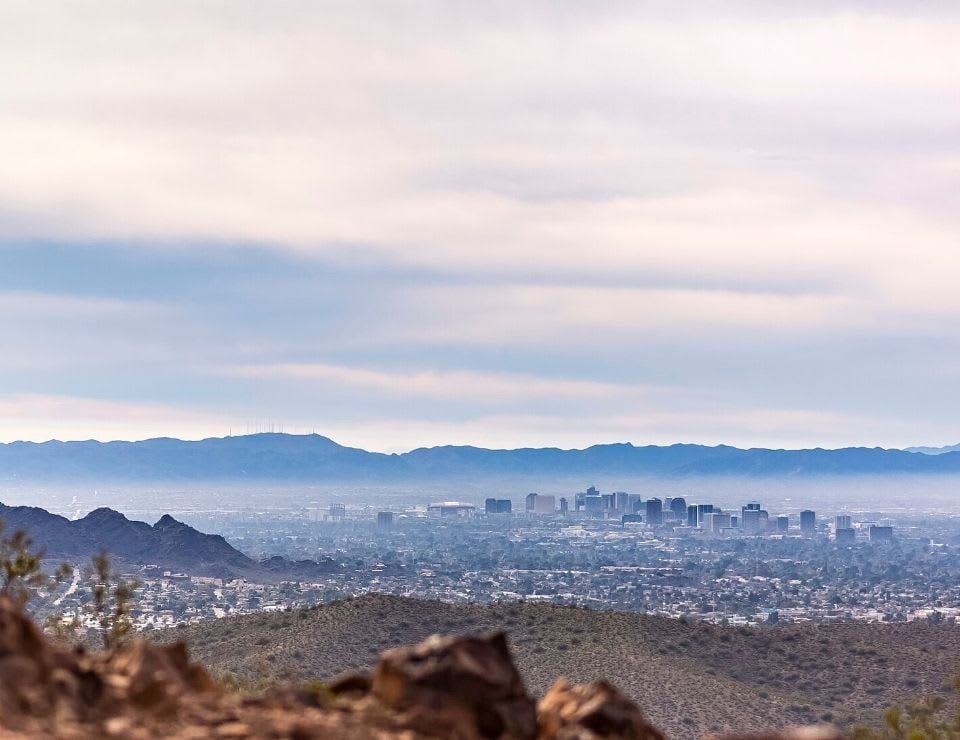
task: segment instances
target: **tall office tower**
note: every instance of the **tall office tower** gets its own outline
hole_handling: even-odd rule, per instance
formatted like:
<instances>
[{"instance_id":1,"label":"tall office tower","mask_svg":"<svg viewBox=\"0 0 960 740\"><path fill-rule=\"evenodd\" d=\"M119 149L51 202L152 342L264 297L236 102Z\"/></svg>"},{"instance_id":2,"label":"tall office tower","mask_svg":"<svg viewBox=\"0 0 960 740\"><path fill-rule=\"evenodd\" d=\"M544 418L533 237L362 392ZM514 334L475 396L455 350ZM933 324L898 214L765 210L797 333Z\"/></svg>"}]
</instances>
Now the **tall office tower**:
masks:
<instances>
[{"instance_id":1,"label":"tall office tower","mask_svg":"<svg viewBox=\"0 0 960 740\"><path fill-rule=\"evenodd\" d=\"M645 505L645 516L647 524L654 526L660 526L663 522L663 518L662 501L658 498L650 498Z\"/></svg>"},{"instance_id":2,"label":"tall office tower","mask_svg":"<svg viewBox=\"0 0 960 740\"><path fill-rule=\"evenodd\" d=\"M757 502L751 502L742 508L745 510L754 510L758 511L761 510L761 505Z\"/></svg>"},{"instance_id":3,"label":"tall office tower","mask_svg":"<svg viewBox=\"0 0 960 740\"><path fill-rule=\"evenodd\" d=\"M760 530L760 513L759 509L752 509L745 507L741 510L741 528L745 534L757 534Z\"/></svg>"},{"instance_id":4,"label":"tall office tower","mask_svg":"<svg viewBox=\"0 0 960 740\"><path fill-rule=\"evenodd\" d=\"M700 527L703 520L704 515L708 513L713 513L714 509L713 504L698 504L697 507L697 524L696 526Z\"/></svg>"},{"instance_id":5,"label":"tall office tower","mask_svg":"<svg viewBox=\"0 0 960 740\"><path fill-rule=\"evenodd\" d=\"M381 530L387 530L393 527L394 520L394 516L393 512L386 511L382 511L377 513L377 528Z\"/></svg>"},{"instance_id":6,"label":"tall office tower","mask_svg":"<svg viewBox=\"0 0 960 740\"><path fill-rule=\"evenodd\" d=\"M716 534L720 534L722 530L730 528L731 524L731 515L724 513L715 513L710 515L711 523L710 530Z\"/></svg>"},{"instance_id":7,"label":"tall office tower","mask_svg":"<svg viewBox=\"0 0 960 740\"><path fill-rule=\"evenodd\" d=\"M855 544L856 540L856 530L852 528L836 528L834 533L835 539L838 544Z\"/></svg>"},{"instance_id":8,"label":"tall office tower","mask_svg":"<svg viewBox=\"0 0 960 740\"><path fill-rule=\"evenodd\" d=\"M510 514L512 511L512 501L507 499L503 499L487 498L485 501L485 514Z\"/></svg>"},{"instance_id":9,"label":"tall office tower","mask_svg":"<svg viewBox=\"0 0 960 740\"><path fill-rule=\"evenodd\" d=\"M603 507L605 511L612 511L615 507L614 494L601 494L601 498L603 502Z\"/></svg>"},{"instance_id":10,"label":"tall office tower","mask_svg":"<svg viewBox=\"0 0 960 740\"><path fill-rule=\"evenodd\" d=\"M559 502L560 504L560 511L561 515L566 516L568 513L568 499L565 497L561 497Z\"/></svg>"},{"instance_id":11,"label":"tall office tower","mask_svg":"<svg viewBox=\"0 0 960 740\"><path fill-rule=\"evenodd\" d=\"M681 522L685 520L687 516L687 505L684 498L680 497L675 497L670 500L669 507L670 511L674 513L674 518Z\"/></svg>"},{"instance_id":12,"label":"tall office tower","mask_svg":"<svg viewBox=\"0 0 960 740\"><path fill-rule=\"evenodd\" d=\"M531 512L535 510L538 494L534 493L530 493L526 496L525 503L525 509L527 512Z\"/></svg>"},{"instance_id":13,"label":"tall office tower","mask_svg":"<svg viewBox=\"0 0 960 740\"><path fill-rule=\"evenodd\" d=\"M585 495L588 496L595 495L593 496L600 495L599 491L596 487L592 486L587 489L587 490Z\"/></svg>"},{"instance_id":14,"label":"tall office tower","mask_svg":"<svg viewBox=\"0 0 960 740\"><path fill-rule=\"evenodd\" d=\"M575 511L579 512L585 507L585 503L586 493L576 493L574 497L575 499Z\"/></svg>"},{"instance_id":15,"label":"tall office tower","mask_svg":"<svg viewBox=\"0 0 960 740\"><path fill-rule=\"evenodd\" d=\"M765 510L761 509L759 512L759 528L761 532L767 531L770 527L769 513Z\"/></svg>"},{"instance_id":16,"label":"tall office tower","mask_svg":"<svg viewBox=\"0 0 960 740\"><path fill-rule=\"evenodd\" d=\"M852 517L849 515L836 515L834 518L834 530L845 529L852 529Z\"/></svg>"},{"instance_id":17,"label":"tall office tower","mask_svg":"<svg viewBox=\"0 0 960 740\"><path fill-rule=\"evenodd\" d=\"M334 503L329 506L329 518L334 521L341 521L345 516L345 504L341 503Z\"/></svg>"},{"instance_id":18,"label":"tall office tower","mask_svg":"<svg viewBox=\"0 0 960 740\"><path fill-rule=\"evenodd\" d=\"M816 530L816 515L814 511L810 510L805 510L800 512L800 527L801 533L805 536L812 536Z\"/></svg>"},{"instance_id":19,"label":"tall office tower","mask_svg":"<svg viewBox=\"0 0 960 740\"><path fill-rule=\"evenodd\" d=\"M627 512L628 510L629 495L625 492L617 492L613 494L614 496L614 502L616 510L623 512Z\"/></svg>"},{"instance_id":20,"label":"tall office tower","mask_svg":"<svg viewBox=\"0 0 960 740\"><path fill-rule=\"evenodd\" d=\"M689 505L687 508L687 513L686 518L687 526L692 527L697 527L697 505Z\"/></svg>"},{"instance_id":21,"label":"tall office tower","mask_svg":"<svg viewBox=\"0 0 960 740\"><path fill-rule=\"evenodd\" d=\"M553 514L556 510L556 497L553 495L537 495L534 504L534 512L540 514Z\"/></svg>"},{"instance_id":22,"label":"tall office tower","mask_svg":"<svg viewBox=\"0 0 960 740\"><path fill-rule=\"evenodd\" d=\"M777 531L781 533L786 533L789 529L789 516L778 516L776 521L777 523Z\"/></svg>"},{"instance_id":23,"label":"tall office tower","mask_svg":"<svg viewBox=\"0 0 960 740\"><path fill-rule=\"evenodd\" d=\"M891 541L893 538L893 526L885 526L871 525L869 528L869 538L870 542L882 542Z\"/></svg>"},{"instance_id":24,"label":"tall office tower","mask_svg":"<svg viewBox=\"0 0 960 740\"><path fill-rule=\"evenodd\" d=\"M592 518L597 518L602 519L604 515L603 498L601 495L587 495L585 498L585 510L588 516Z\"/></svg>"}]
</instances>

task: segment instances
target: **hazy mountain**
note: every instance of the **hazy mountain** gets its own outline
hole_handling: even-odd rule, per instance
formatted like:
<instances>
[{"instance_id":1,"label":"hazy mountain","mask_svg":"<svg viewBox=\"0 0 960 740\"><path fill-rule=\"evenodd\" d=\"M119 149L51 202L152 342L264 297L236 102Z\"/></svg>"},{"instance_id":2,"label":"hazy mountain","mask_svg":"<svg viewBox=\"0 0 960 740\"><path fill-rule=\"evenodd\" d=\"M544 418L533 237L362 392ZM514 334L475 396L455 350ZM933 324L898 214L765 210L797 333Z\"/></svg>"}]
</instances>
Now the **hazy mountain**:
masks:
<instances>
[{"instance_id":1,"label":"hazy mountain","mask_svg":"<svg viewBox=\"0 0 960 740\"><path fill-rule=\"evenodd\" d=\"M0 520L4 521L8 531L23 529L45 553L47 558L68 560L74 562L87 560L94 554L106 549L115 562L129 564L154 564L169 568L185 570L193 574L206 574L224 577L258 573L263 567L234 548L220 535L204 534L168 515L164 516L154 525L128 519L119 512L106 508L96 509L80 519L72 521L37 507L11 507L0 504ZM277 573L283 569L275 562L272 569Z\"/></svg>"},{"instance_id":2,"label":"hazy mountain","mask_svg":"<svg viewBox=\"0 0 960 740\"><path fill-rule=\"evenodd\" d=\"M919 453L929 455L939 455L947 453L960 451L960 444L956 444L942 447L928 447L922 446L906 448L906 452Z\"/></svg>"},{"instance_id":3,"label":"hazy mountain","mask_svg":"<svg viewBox=\"0 0 960 740\"><path fill-rule=\"evenodd\" d=\"M588 478L599 474L670 476L711 475L782 476L914 473L914 474L960 473L960 451L931 455L893 449L865 448L782 450L685 444L637 447L628 443L599 445L580 450L545 448L496 450L465 446L423 448L400 454L384 454L342 446L321 435L260 434L193 441L163 438L134 442L17 442L0 445L0 481L163 481L167 480L298 481L419 481L513 477L550 478L577 476Z\"/></svg>"}]
</instances>

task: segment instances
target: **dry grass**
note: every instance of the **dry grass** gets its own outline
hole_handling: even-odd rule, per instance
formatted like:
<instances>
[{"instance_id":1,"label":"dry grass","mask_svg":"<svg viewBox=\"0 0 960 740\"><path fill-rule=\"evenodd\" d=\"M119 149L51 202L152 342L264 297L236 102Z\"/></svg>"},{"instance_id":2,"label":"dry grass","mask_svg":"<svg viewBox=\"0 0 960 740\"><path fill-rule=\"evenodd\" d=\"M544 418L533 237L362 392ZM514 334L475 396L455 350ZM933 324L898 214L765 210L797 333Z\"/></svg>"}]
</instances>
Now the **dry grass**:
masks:
<instances>
[{"instance_id":1,"label":"dry grass","mask_svg":"<svg viewBox=\"0 0 960 740\"><path fill-rule=\"evenodd\" d=\"M540 696L558 675L580 682L604 677L635 697L652 722L677 739L719 731L752 732L791 724L832 721L844 727L855 721L876 721L882 709L920 691L950 694L950 681L960 662L960 627L922 623L891 625L842 624L794 626L759 630L725 628L633 614L524 603L493 605L455 605L385 596L368 596L303 610L246 616L207 622L162 634L162 639L186 639L194 655L216 674L231 673L244 685L253 686L275 681L329 678L346 670L369 668L384 648L415 642L433 633L483 633L501 629L509 633L514 656L531 692Z\"/></svg>"}]
</instances>

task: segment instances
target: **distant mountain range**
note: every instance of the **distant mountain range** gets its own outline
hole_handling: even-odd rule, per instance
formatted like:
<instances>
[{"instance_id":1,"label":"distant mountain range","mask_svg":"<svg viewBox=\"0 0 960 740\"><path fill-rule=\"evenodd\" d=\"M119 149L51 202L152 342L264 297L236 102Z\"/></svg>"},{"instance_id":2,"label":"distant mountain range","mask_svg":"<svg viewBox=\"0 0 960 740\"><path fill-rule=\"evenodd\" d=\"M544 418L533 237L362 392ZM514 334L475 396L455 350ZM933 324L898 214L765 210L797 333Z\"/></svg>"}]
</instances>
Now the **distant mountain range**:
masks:
<instances>
[{"instance_id":1,"label":"distant mountain range","mask_svg":"<svg viewBox=\"0 0 960 740\"><path fill-rule=\"evenodd\" d=\"M117 564L138 565L157 565L167 569L184 571L192 575L207 575L226 578L241 577L264 579L292 574L306 576L329 571L331 564L306 561L294 563L278 557L258 563L233 547L220 535L205 534L166 514L153 525L127 519L123 514L108 508L99 508L77 520L70 520L37 507L7 506L0 503L0 517L7 531L24 530L44 552L46 558L76 563L89 561L92 555L105 550Z\"/></svg>"},{"instance_id":2,"label":"distant mountain range","mask_svg":"<svg viewBox=\"0 0 960 740\"><path fill-rule=\"evenodd\" d=\"M598 445L580 450L541 448L496 450L467 446L446 446L416 449L402 454L385 454L343 446L321 435L292 435L271 433L190 441L162 438L133 442L15 442L0 445L0 482L59 481L253 481L374 482L452 480L514 477L550 478L603 475L680 477L698 475L784 476L887 474L943 474L960 472L960 451L946 451L935 455L896 449L864 448L784 450L679 444L668 446L637 446L627 443Z\"/></svg>"},{"instance_id":3,"label":"distant mountain range","mask_svg":"<svg viewBox=\"0 0 960 740\"><path fill-rule=\"evenodd\" d=\"M940 455L946 453L960 451L960 444L958 444L940 447L929 447L923 446L906 448L906 451L910 452L919 453L930 455Z\"/></svg>"}]
</instances>

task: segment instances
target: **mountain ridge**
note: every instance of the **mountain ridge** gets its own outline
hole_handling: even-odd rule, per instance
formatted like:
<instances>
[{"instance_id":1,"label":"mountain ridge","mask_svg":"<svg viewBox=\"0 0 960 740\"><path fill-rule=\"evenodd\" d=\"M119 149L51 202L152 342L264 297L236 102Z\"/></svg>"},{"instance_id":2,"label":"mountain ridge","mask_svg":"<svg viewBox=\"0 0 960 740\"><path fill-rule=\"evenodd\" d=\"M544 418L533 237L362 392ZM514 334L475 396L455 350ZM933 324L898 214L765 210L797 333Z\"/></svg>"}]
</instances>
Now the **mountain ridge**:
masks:
<instances>
[{"instance_id":1,"label":"mountain ridge","mask_svg":"<svg viewBox=\"0 0 960 740\"><path fill-rule=\"evenodd\" d=\"M163 480L250 481L421 481L506 477L535 478L607 474L672 477L703 475L792 476L888 474L960 474L960 450L933 455L896 449L855 447L833 449L817 448L793 450L688 444L634 446L630 442L594 445L583 449L539 448L497 449L451 445L418 448L402 453L382 453L344 446L322 435L262 434L209 438L194 441L163 437L131 442L63 441L0 443L0 482L56 481L159 481Z\"/></svg>"},{"instance_id":2,"label":"mountain ridge","mask_svg":"<svg viewBox=\"0 0 960 740\"><path fill-rule=\"evenodd\" d=\"M182 569L192 574L225 577L247 576L269 572L281 573L286 563L272 563L270 567L263 566L233 547L220 535L203 533L165 513L154 525L129 519L120 512L104 507L93 510L83 517L72 521L38 507L5 505L0 502L0 518L7 531L24 530L43 551L45 558L79 561L105 550L117 563L136 565L154 564L167 568Z\"/></svg>"}]
</instances>

